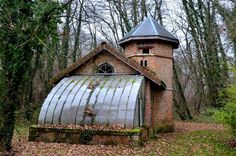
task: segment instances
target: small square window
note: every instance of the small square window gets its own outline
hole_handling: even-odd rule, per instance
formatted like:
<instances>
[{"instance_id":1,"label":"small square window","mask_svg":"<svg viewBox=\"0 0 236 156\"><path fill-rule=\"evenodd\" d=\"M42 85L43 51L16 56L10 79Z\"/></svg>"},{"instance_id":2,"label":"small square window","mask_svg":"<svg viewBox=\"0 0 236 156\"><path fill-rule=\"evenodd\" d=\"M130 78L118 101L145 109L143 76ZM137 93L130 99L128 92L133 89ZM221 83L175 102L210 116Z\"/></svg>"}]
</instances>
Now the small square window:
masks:
<instances>
[{"instance_id":1,"label":"small square window","mask_svg":"<svg viewBox=\"0 0 236 156\"><path fill-rule=\"evenodd\" d=\"M149 54L149 49L148 48L144 48L143 50L142 48L142 53L145 54Z\"/></svg>"}]
</instances>

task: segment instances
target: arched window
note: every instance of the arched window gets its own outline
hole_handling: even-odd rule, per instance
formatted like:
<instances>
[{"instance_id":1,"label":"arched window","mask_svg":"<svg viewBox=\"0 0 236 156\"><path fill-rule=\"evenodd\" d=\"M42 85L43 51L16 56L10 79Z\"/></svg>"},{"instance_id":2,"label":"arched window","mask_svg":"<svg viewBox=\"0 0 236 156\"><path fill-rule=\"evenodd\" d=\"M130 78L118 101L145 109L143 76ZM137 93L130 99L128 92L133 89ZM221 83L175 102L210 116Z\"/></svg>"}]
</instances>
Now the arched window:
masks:
<instances>
[{"instance_id":1,"label":"arched window","mask_svg":"<svg viewBox=\"0 0 236 156\"><path fill-rule=\"evenodd\" d=\"M104 63L100 65L97 70L97 73L104 73L102 74L114 73L114 67L108 63Z\"/></svg>"}]
</instances>

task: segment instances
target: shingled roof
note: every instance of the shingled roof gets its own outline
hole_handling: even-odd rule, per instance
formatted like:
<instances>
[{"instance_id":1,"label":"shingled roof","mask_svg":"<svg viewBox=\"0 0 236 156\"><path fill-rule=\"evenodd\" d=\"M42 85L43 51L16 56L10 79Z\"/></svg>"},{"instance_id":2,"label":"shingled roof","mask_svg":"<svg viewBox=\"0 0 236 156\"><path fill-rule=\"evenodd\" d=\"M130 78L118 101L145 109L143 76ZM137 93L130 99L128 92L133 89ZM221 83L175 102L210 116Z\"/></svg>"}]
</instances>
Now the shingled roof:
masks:
<instances>
[{"instance_id":1,"label":"shingled roof","mask_svg":"<svg viewBox=\"0 0 236 156\"><path fill-rule=\"evenodd\" d=\"M77 60L77 61L67 68L61 71L61 72L51 79L51 83L55 84L56 83L60 81L64 77L69 75L80 66L82 65L96 55L102 52L106 51L110 53L135 70L139 72L139 73L147 78L162 88L165 89L166 87L165 83L159 79L156 75L152 74L150 71L145 68L141 67L137 62L126 57L121 53L117 50L106 44L102 44L90 52L82 58Z\"/></svg>"},{"instance_id":2,"label":"shingled roof","mask_svg":"<svg viewBox=\"0 0 236 156\"><path fill-rule=\"evenodd\" d=\"M128 42L132 40L154 39L167 41L171 43L172 43L174 48L178 48L179 42L179 40L170 33L164 28L155 20L151 17L147 17L147 18L133 29L119 41L119 43L121 46Z\"/></svg>"}]
</instances>

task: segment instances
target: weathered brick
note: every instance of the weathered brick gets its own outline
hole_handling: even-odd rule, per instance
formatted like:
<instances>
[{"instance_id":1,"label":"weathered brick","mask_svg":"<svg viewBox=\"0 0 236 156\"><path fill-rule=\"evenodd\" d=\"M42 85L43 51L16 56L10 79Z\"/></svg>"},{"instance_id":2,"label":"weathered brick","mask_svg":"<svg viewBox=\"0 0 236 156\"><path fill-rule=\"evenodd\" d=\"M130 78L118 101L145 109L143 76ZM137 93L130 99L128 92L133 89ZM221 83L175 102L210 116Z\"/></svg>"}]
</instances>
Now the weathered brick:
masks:
<instances>
[{"instance_id":1,"label":"weathered brick","mask_svg":"<svg viewBox=\"0 0 236 156\"><path fill-rule=\"evenodd\" d=\"M136 41L132 41L125 45L124 51L126 56L139 62L142 60L147 60L147 69L153 73L166 84L167 88L166 90L159 90L154 86L147 81L146 83L145 107L145 124L152 127L154 131L158 131L158 129L162 128L164 132L164 130L169 130L173 125L173 88L172 84L173 78L172 79L173 71L173 49L172 45L162 41L153 41L149 40L151 49L149 50L149 54L142 54L142 50L139 46L141 42L137 43ZM151 94L153 94L153 100L152 100Z\"/></svg>"},{"instance_id":2,"label":"weathered brick","mask_svg":"<svg viewBox=\"0 0 236 156\"><path fill-rule=\"evenodd\" d=\"M108 52L104 52L99 55L95 57L94 57L87 62L75 71L75 74L91 74L96 73L97 68L102 64L106 62L107 62L113 66L115 70L116 73L134 74L137 74L137 71L136 71L124 63L119 59L114 56Z\"/></svg>"}]
</instances>

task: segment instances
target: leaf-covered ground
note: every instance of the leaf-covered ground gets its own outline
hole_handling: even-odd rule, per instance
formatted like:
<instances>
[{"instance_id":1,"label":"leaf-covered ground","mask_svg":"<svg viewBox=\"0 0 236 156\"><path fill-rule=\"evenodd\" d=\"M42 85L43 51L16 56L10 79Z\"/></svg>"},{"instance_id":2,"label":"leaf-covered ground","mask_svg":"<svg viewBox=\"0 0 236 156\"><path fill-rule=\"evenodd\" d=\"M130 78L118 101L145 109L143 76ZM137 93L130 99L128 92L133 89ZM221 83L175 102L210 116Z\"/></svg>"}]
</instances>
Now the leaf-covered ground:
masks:
<instances>
[{"instance_id":1,"label":"leaf-covered ground","mask_svg":"<svg viewBox=\"0 0 236 156\"><path fill-rule=\"evenodd\" d=\"M28 142L26 134L19 133L14 136L13 145L13 149L12 153L16 155L20 155L27 156L29 155L36 156L40 155L45 156L62 156L66 155L71 156L78 155L83 156L88 156L95 155L99 156L108 155L123 155L121 156L130 155L154 155L152 156L161 155L190 155L188 156L197 155L218 155L222 156L229 155L236 155L236 149L228 146L228 140L232 139L232 135L230 134L229 129L223 127L223 125L216 124L212 124L175 122L175 133L158 134L157 137L147 141L143 147L117 146L91 145L80 145L72 144L54 143L32 142Z\"/></svg>"}]
</instances>

